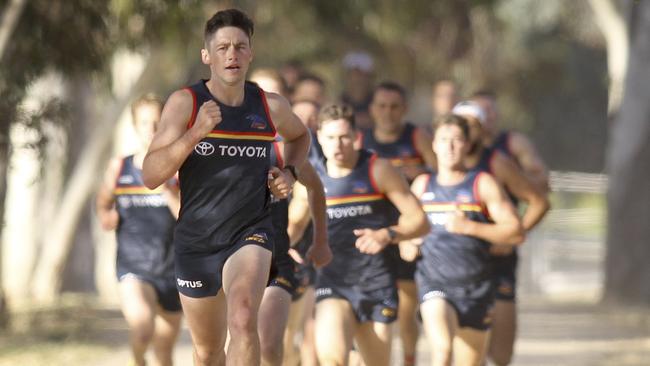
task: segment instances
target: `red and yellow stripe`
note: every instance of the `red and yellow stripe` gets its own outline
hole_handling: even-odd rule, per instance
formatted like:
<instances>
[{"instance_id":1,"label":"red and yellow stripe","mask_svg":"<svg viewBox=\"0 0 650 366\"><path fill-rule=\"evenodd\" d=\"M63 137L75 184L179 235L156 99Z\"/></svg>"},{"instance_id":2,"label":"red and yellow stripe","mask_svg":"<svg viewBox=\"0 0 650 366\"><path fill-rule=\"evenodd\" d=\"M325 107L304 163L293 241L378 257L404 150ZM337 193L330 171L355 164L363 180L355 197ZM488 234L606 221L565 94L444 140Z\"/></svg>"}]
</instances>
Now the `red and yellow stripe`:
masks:
<instances>
[{"instance_id":1,"label":"red and yellow stripe","mask_svg":"<svg viewBox=\"0 0 650 366\"><path fill-rule=\"evenodd\" d=\"M424 164L422 158L418 157L406 157L404 158L391 158L390 161L391 165L398 167L407 166L420 165Z\"/></svg>"},{"instance_id":2,"label":"red and yellow stripe","mask_svg":"<svg viewBox=\"0 0 650 366\"><path fill-rule=\"evenodd\" d=\"M455 211L459 209L466 212L483 212L483 206L479 204L467 204L445 203L430 203L422 205L425 212L450 212Z\"/></svg>"},{"instance_id":3,"label":"red and yellow stripe","mask_svg":"<svg viewBox=\"0 0 650 366\"><path fill-rule=\"evenodd\" d=\"M275 134L271 132L267 133L251 132L236 132L228 131L214 130L206 136L206 137L238 140L246 140L269 141L275 141Z\"/></svg>"},{"instance_id":4,"label":"red and yellow stripe","mask_svg":"<svg viewBox=\"0 0 650 366\"><path fill-rule=\"evenodd\" d=\"M329 206L344 204L355 203L369 202L384 199L384 194L361 194L359 195L353 195L334 197L326 199L326 205Z\"/></svg>"},{"instance_id":5,"label":"red and yellow stripe","mask_svg":"<svg viewBox=\"0 0 650 366\"><path fill-rule=\"evenodd\" d=\"M162 194L163 190L162 186L159 187L153 190L151 190L144 186L132 186L130 187L119 187L115 188L114 193L116 195L127 195L125 194L134 195L141 195L158 194Z\"/></svg>"}]
</instances>

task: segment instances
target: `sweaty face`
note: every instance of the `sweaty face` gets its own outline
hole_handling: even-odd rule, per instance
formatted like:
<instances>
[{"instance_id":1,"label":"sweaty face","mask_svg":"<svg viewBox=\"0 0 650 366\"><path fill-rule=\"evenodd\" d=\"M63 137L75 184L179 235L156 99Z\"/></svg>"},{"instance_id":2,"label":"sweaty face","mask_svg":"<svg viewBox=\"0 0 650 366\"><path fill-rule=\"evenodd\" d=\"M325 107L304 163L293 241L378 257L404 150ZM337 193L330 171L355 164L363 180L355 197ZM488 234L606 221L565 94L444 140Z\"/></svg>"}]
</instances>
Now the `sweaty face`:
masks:
<instances>
[{"instance_id":1,"label":"sweaty face","mask_svg":"<svg viewBox=\"0 0 650 366\"><path fill-rule=\"evenodd\" d=\"M245 76L253 57L250 41L246 33L242 30L236 27L229 26L218 29L212 36L207 45L208 48L202 50L202 60L204 64L210 65L211 73L227 85L233 85L245 80Z\"/></svg>"},{"instance_id":2,"label":"sweaty face","mask_svg":"<svg viewBox=\"0 0 650 366\"><path fill-rule=\"evenodd\" d=\"M455 125L442 125L436 130L432 146L433 150L436 154L438 164L439 168L452 168L457 166L461 166L467 152L468 144L461 128Z\"/></svg>"},{"instance_id":3,"label":"sweaty face","mask_svg":"<svg viewBox=\"0 0 650 366\"><path fill-rule=\"evenodd\" d=\"M327 159L336 163L344 164L350 160L354 155L355 150L354 145L356 138L356 133L347 120L343 119L327 121L321 124L321 128L318 132L318 140L322 148L324 154Z\"/></svg>"},{"instance_id":4,"label":"sweaty face","mask_svg":"<svg viewBox=\"0 0 650 366\"><path fill-rule=\"evenodd\" d=\"M133 124L136 132L143 147L148 147L152 140L158 123L161 116L161 109L157 104L151 103L143 104L137 107L134 113L134 119Z\"/></svg>"},{"instance_id":5,"label":"sweaty face","mask_svg":"<svg viewBox=\"0 0 650 366\"><path fill-rule=\"evenodd\" d=\"M293 112L297 115L303 124L311 131L316 132L317 128L317 119L318 109L314 104L306 102L299 102L294 104L292 108Z\"/></svg>"},{"instance_id":6,"label":"sweaty face","mask_svg":"<svg viewBox=\"0 0 650 366\"><path fill-rule=\"evenodd\" d=\"M402 123L406 110L405 102L400 93L390 90L379 89L375 93L370 108L370 112L375 124L376 128L390 132L398 130Z\"/></svg>"}]
</instances>

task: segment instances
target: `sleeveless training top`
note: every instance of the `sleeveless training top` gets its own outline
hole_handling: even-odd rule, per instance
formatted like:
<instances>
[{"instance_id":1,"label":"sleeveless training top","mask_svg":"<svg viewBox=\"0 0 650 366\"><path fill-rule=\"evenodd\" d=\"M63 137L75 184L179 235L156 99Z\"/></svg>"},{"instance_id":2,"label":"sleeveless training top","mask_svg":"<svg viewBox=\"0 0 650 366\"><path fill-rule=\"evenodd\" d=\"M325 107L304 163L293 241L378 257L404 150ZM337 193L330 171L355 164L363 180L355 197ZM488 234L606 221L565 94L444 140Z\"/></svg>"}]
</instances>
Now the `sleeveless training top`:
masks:
<instances>
[{"instance_id":1,"label":"sleeveless training top","mask_svg":"<svg viewBox=\"0 0 650 366\"><path fill-rule=\"evenodd\" d=\"M377 188L371 173L376 156L367 150L360 150L357 164L349 175L338 178L329 177L325 164L319 164L316 168L325 188L328 220L328 237L333 256L332 261L319 272L319 279L332 285L345 286L358 286L364 290L370 290L384 288L390 286L394 283L394 278L389 266L389 258L385 250L375 255L363 254L355 247L356 237L352 230L364 228L379 229L396 224L399 213L389 200Z\"/></svg>"},{"instance_id":2,"label":"sleeveless training top","mask_svg":"<svg viewBox=\"0 0 650 366\"><path fill-rule=\"evenodd\" d=\"M118 272L130 272L141 276L164 277L170 277L174 275L172 240L175 219L170 211L166 200L162 194L162 186L152 191L145 187L142 178L142 171L133 164L133 155L123 158L114 193L116 206L119 216L119 223L116 231L118 247L117 252L117 260Z\"/></svg>"},{"instance_id":3,"label":"sleeveless training top","mask_svg":"<svg viewBox=\"0 0 650 366\"><path fill-rule=\"evenodd\" d=\"M489 248L490 244L486 241L470 236L448 233L445 227L449 214L453 214L458 206L470 220L485 223L489 222L488 215L478 196L477 183L482 172L472 171L467 173L465 179L459 184L448 186L439 185L436 180L437 175L429 175L425 190L419 197L432 228L430 232L425 238L421 248L422 254L422 260L418 262L417 269L429 280L442 285L461 285L473 283L487 278L491 273Z\"/></svg>"},{"instance_id":4,"label":"sleeveless training top","mask_svg":"<svg viewBox=\"0 0 650 366\"><path fill-rule=\"evenodd\" d=\"M222 120L211 132L196 145L179 170L181 197L181 208L174 241L177 251L215 251L234 245L246 229L259 224L263 225L269 217L270 192L267 186L267 177L270 161L269 156L275 134L275 129L270 117L264 93L255 83L246 82L244 101L241 106L233 107L222 104L212 96L206 85L206 80L202 80L186 89L191 92L194 99L194 107L192 116L188 122L188 129L194 124L199 108L206 101L215 100L220 107Z\"/></svg>"},{"instance_id":5,"label":"sleeveless training top","mask_svg":"<svg viewBox=\"0 0 650 366\"><path fill-rule=\"evenodd\" d=\"M396 141L391 143L382 143L377 141L372 130L364 130L362 136L363 148L370 150L376 153L378 157L388 159L392 165L402 170L408 167L422 167L423 170L426 170L426 166L422 157L415 146L415 134L417 130L415 126L410 123L406 123L402 133Z\"/></svg>"}]
</instances>

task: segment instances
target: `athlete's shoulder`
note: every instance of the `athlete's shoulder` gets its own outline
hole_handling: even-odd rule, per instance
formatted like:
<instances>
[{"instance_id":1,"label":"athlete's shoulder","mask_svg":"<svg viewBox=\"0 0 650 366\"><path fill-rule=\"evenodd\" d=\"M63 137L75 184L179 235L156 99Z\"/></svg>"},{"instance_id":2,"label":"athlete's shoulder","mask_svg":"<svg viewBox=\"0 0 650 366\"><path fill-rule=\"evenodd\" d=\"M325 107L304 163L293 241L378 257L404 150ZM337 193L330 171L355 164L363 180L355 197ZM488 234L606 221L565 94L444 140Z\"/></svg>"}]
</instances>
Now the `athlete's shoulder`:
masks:
<instances>
[{"instance_id":1,"label":"athlete's shoulder","mask_svg":"<svg viewBox=\"0 0 650 366\"><path fill-rule=\"evenodd\" d=\"M425 191L430 180L431 180L432 174L428 173L418 175L411 184L411 191L417 196L415 197L420 197Z\"/></svg>"},{"instance_id":2,"label":"athlete's shoulder","mask_svg":"<svg viewBox=\"0 0 650 366\"><path fill-rule=\"evenodd\" d=\"M290 104L286 98L279 94L271 92L264 91L260 89L262 94L264 97L268 106L270 113L284 113L291 110Z\"/></svg>"}]
</instances>

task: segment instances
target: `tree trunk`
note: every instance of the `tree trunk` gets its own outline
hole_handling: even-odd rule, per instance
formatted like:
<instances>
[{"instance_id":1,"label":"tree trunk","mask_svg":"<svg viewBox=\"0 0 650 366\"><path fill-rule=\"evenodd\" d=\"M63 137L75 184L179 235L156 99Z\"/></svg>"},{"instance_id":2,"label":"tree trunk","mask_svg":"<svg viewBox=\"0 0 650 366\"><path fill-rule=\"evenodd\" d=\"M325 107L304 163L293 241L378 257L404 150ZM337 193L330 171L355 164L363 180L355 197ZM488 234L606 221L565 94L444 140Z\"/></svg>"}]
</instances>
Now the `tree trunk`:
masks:
<instances>
[{"instance_id":1,"label":"tree trunk","mask_svg":"<svg viewBox=\"0 0 650 366\"><path fill-rule=\"evenodd\" d=\"M650 102L650 24L650 1L634 2L635 9L631 12L635 17L630 29L631 43L628 69L623 100L619 113L619 117L611 127L607 155L607 165L609 176L609 188L607 196L608 214L607 251L605 267L605 288L604 301L609 302L631 304L650 304L650 268L647 264L650 257Z\"/></svg>"},{"instance_id":2,"label":"tree trunk","mask_svg":"<svg viewBox=\"0 0 650 366\"><path fill-rule=\"evenodd\" d=\"M2 15L2 20L0 23L0 60L2 60L9 41L21 16L27 1L25 0L12 0L6 7Z\"/></svg>"},{"instance_id":3,"label":"tree trunk","mask_svg":"<svg viewBox=\"0 0 650 366\"><path fill-rule=\"evenodd\" d=\"M129 102L145 91L158 90L161 85L161 73L169 74L169 70L163 70L160 62L147 62L145 68L127 94L115 99L101 110L101 116L91 135L87 140L73 169L62 196L60 205L51 225L47 245L44 245L35 273L32 287L32 294L35 301L42 304L49 304L55 301L61 289L64 270L74 243L74 237L83 212L88 212L88 205L100 179L103 174L104 168L110 156L110 151L116 124L120 116L128 107ZM147 57L147 61L151 60L158 61L165 49L154 49L153 53ZM176 78L181 78L185 74L181 72ZM180 70L185 70L183 65L178 65Z\"/></svg>"},{"instance_id":4,"label":"tree trunk","mask_svg":"<svg viewBox=\"0 0 650 366\"><path fill-rule=\"evenodd\" d=\"M625 78L628 64L629 50L629 37L624 18L618 10L612 0L590 0L590 4L595 16L595 20L604 36L606 42L608 62L609 86L609 94L608 111L609 115L616 113L620 106L623 96Z\"/></svg>"},{"instance_id":5,"label":"tree trunk","mask_svg":"<svg viewBox=\"0 0 650 366\"><path fill-rule=\"evenodd\" d=\"M4 276L3 259L3 253L4 247L1 239L3 228L5 224L4 220L7 179L9 152L9 121L4 120L0 120L0 329L6 328L9 320L9 314L7 306L3 280Z\"/></svg>"},{"instance_id":6,"label":"tree trunk","mask_svg":"<svg viewBox=\"0 0 650 366\"><path fill-rule=\"evenodd\" d=\"M38 137L38 132L34 129L19 123L14 123L11 129L10 138L12 149L8 171L5 214L6 220L2 235L5 263L5 290L11 308L18 308L29 298L29 286L38 251L37 242L39 230L35 228L40 227L38 220L39 199L38 195L40 186L39 173L41 169L38 151L27 145L33 145Z\"/></svg>"}]
</instances>

